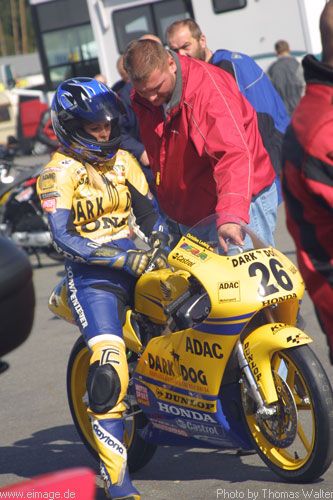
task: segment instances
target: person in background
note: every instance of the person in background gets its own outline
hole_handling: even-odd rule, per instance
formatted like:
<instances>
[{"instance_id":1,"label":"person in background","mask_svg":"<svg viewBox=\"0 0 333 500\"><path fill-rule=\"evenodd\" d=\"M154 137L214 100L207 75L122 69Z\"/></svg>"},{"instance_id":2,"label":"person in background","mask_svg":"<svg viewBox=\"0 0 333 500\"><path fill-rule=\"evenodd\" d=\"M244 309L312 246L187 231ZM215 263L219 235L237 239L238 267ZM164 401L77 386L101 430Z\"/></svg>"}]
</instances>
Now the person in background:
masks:
<instances>
[{"instance_id":1,"label":"person in background","mask_svg":"<svg viewBox=\"0 0 333 500\"><path fill-rule=\"evenodd\" d=\"M42 206L47 216L55 247L65 258L68 300L70 308L91 353L90 366L86 383L93 434L100 457L101 472L108 498L137 500L141 497L132 484L128 475L126 450L123 440L124 429L122 417L125 407L123 401L128 386L128 369L122 327L128 307L131 303L135 284L139 276L148 268L162 268L167 266L166 254L168 237L162 219L153 209L146 180L136 160L126 151L119 149L120 139L119 119L122 112L121 102L115 93L102 83L90 78L74 78L61 83L52 101L52 121L55 133L62 147L41 172L38 182L38 191ZM146 251L136 248L134 240L130 238L129 217L132 210L150 248Z\"/></svg>"},{"instance_id":2,"label":"person in background","mask_svg":"<svg viewBox=\"0 0 333 500\"><path fill-rule=\"evenodd\" d=\"M193 19L189 18L176 21L169 26L166 31L166 38L168 46L177 53L196 58L214 64L231 74L235 80L240 91L257 112L258 126L265 147L268 152L277 175L281 172L281 154L283 137L290 120L282 100L267 76L262 69L253 59L244 54L224 49L218 50L213 53L207 46L206 36L202 32L198 24ZM280 189L279 181L276 186Z\"/></svg>"},{"instance_id":3,"label":"person in background","mask_svg":"<svg viewBox=\"0 0 333 500\"><path fill-rule=\"evenodd\" d=\"M270 65L267 70L267 73L273 84L283 100L288 114L290 116L298 103L304 91L304 80L299 62L295 57L291 55L288 42L284 40L280 40L276 42L274 47L277 60Z\"/></svg>"},{"instance_id":4,"label":"person in background","mask_svg":"<svg viewBox=\"0 0 333 500\"><path fill-rule=\"evenodd\" d=\"M100 74L97 74L93 77L94 79L103 83L106 85L107 85L107 82L105 77L103 76L105 75L103 75L99 73Z\"/></svg>"},{"instance_id":5,"label":"person in background","mask_svg":"<svg viewBox=\"0 0 333 500\"><path fill-rule=\"evenodd\" d=\"M273 234L276 222L277 198L274 169L260 137L255 110L241 94L233 77L225 71L197 59L171 53L160 44L152 40L135 40L128 45L124 54L124 65L135 90L131 97L133 109L138 116L140 131L156 181L157 198L165 213L176 222L189 227L207 216L221 211L225 214L219 221L218 233L223 250L228 251L228 238L236 245L244 245L241 225L234 221L239 219L248 224L266 240L273 243Z\"/></svg>"},{"instance_id":6,"label":"person in background","mask_svg":"<svg viewBox=\"0 0 333 500\"><path fill-rule=\"evenodd\" d=\"M120 55L118 59L116 64L118 72L121 78L121 79L114 83L111 87L111 88L114 92L118 93L121 88L129 81L128 76L123 66L123 55Z\"/></svg>"},{"instance_id":7,"label":"person in background","mask_svg":"<svg viewBox=\"0 0 333 500\"><path fill-rule=\"evenodd\" d=\"M312 55L307 55L302 62L306 84L305 95L295 109L285 136L283 150L283 169L282 184L285 203L287 226L295 244L298 264L316 311L321 328L326 335L331 363L333 364L333 149L332 145L333 129L333 43L333 0L330 0L323 9L320 19L320 28L322 44L322 58L321 62Z\"/></svg>"}]
</instances>

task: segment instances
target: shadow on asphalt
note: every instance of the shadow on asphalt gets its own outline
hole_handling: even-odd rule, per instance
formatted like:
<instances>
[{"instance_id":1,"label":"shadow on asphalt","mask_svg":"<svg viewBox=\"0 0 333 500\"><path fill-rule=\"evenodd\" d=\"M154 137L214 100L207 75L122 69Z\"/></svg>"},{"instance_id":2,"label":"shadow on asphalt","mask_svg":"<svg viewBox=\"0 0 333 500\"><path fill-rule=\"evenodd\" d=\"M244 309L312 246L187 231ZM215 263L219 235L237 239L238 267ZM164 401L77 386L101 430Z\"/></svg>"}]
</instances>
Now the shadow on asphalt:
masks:
<instances>
[{"instance_id":1,"label":"shadow on asphalt","mask_svg":"<svg viewBox=\"0 0 333 500\"><path fill-rule=\"evenodd\" d=\"M150 481L187 481L205 479L213 479L240 483L242 476L245 482L250 476L252 480L277 482L276 476L264 465L254 466L244 463L242 455L235 450L230 451L190 449L186 448L162 446L158 448L153 458L145 467L131 475L133 480ZM60 463L62 469L84 466L91 467L98 474L98 464L85 448L80 439L73 425L65 425L42 430L25 439L17 441L8 447L0 447L0 466L2 474L14 474L24 478L28 478L58 470Z\"/></svg>"},{"instance_id":2,"label":"shadow on asphalt","mask_svg":"<svg viewBox=\"0 0 333 500\"><path fill-rule=\"evenodd\" d=\"M2 474L14 474L24 478L29 478L59 470L60 464L62 469L84 466L91 467L97 471L98 467L96 462L89 454L82 443L75 429L74 425L65 425L42 430L23 440L17 441L11 446L5 447L0 447L0 468Z\"/></svg>"}]
</instances>

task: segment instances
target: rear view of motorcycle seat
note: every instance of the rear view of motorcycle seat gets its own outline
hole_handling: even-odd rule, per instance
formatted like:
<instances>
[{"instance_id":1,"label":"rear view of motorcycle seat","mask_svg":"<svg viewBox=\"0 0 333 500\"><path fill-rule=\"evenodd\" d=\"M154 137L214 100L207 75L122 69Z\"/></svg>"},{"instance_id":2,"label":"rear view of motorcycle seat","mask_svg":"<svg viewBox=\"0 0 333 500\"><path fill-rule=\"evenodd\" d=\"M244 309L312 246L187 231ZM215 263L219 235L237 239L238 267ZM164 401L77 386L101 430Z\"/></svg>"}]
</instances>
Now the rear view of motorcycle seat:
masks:
<instances>
[{"instance_id":1,"label":"rear view of motorcycle seat","mask_svg":"<svg viewBox=\"0 0 333 500\"><path fill-rule=\"evenodd\" d=\"M30 334L32 328L35 308L35 296L32 275L32 268L28 256L7 238L0 237L0 270L1 268L0 280L0 358L13 350L24 342Z\"/></svg>"}]
</instances>

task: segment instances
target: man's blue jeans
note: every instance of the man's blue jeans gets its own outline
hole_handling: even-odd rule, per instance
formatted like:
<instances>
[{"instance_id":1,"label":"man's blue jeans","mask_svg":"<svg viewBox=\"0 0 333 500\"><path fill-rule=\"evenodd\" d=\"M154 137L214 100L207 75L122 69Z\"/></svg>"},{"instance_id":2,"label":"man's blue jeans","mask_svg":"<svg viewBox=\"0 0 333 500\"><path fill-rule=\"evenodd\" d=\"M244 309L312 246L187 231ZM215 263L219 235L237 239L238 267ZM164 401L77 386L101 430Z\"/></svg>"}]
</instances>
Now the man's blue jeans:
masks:
<instances>
[{"instance_id":1,"label":"man's blue jeans","mask_svg":"<svg viewBox=\"0 0 333 500\"><path fill-rule=\"evenodd\" d=\"M250 219L249 228L259 236L259 237L270 245L274 246L274 232L277 218L278 194L275 181L272 185L260 192L257 196L252 198L249 213Z\"/></svg>"},{"instance_id":2,"label":"man's blue jeans","mask_svg":"<svg viewBox=\"0 0 333 500\"><path fill-rule=\"evenodd\" d=\"M248 226L258 237L269 245L274 246L274 232L276 224L278 201L278 193L275 181L272 185L264 189L256 196L252 198L249 211L250 221ZM210 239L215 240L217 239L215 222L210 229L209 227L202 228L201 233L198 227L195 232L197 237L207 241ZM253 248L253 244L251 239L247 234L244 243L243 251L249 250ZM229 243L229 248L228 255L239 253L240 249L236 246ZM173 223L180 228L181 234L186 234L190 228L182 224Z\"/></svg>"}]
</instances>

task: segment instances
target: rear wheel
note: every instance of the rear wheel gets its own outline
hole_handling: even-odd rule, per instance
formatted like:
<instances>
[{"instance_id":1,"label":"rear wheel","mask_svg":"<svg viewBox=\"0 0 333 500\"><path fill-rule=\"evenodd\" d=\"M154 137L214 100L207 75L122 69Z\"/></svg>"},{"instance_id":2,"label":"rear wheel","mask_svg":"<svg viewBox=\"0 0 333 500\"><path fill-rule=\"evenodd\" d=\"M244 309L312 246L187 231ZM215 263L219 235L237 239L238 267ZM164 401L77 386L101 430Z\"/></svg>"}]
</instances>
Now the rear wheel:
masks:
<instances>
[{"instance_id":1,"label":"rear wheel","mask_svg":"<svg viewBox=\"0 0 333 500\"><path fill-rule=\"evenodd\" d=\"M67 393L70 409L75 426L85 446L95 459L99 461L99 457L93 434L90 420L87 412L88 400L86 390L86 380L90 362L90 353L82 337L79 337L72 349L69 360L67 370ZM137 430L143 428L147 422L146 418L138 406L132 406L123 414L125 431L124 432L124 442L127 448L128 458L128 465L130 473L138 470L148 463L156 451L156 446L144 441L138 434Z\"/></svg>"},{"instance_id":2,"label":"rear wheel","mask_svg":"<svg viewBox=\"0 0 333 500\"><path fill-rule=\"evenodd\" d=\"M55 250L54 251L53 247L49 247L46 251L47 256L51 259L58 262L61 262L65 260L63 255L62 255Z\"/></svg>"},{"instance_id":3,"label":"rear wheel","mask_svg":"<svg viewBox=\"0 0 333 500\"><path fill-rule=\"evenodd\" d=\"M327 376L320 362L309 346L305 345L277 352L272 356L271 363L272 371L278 396L277 413L269 418L258 417L255 412L255 406L244 383L241 384L242 399L245 418L252 441L258 453L263 460L274 472L287 481L304 483L313 481L322 475L329 467L333 458L333 395L331 386Z\"/></svg>"}]
</instances>

